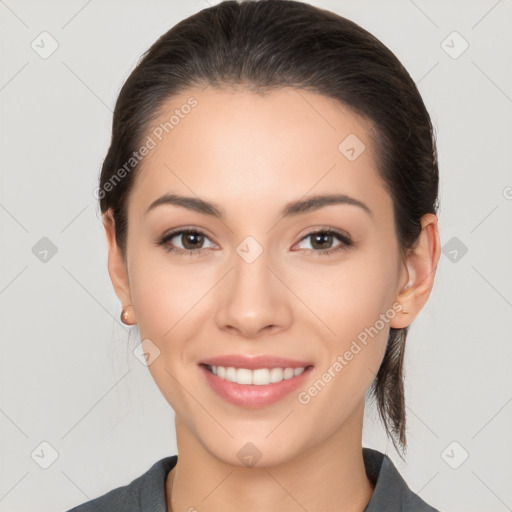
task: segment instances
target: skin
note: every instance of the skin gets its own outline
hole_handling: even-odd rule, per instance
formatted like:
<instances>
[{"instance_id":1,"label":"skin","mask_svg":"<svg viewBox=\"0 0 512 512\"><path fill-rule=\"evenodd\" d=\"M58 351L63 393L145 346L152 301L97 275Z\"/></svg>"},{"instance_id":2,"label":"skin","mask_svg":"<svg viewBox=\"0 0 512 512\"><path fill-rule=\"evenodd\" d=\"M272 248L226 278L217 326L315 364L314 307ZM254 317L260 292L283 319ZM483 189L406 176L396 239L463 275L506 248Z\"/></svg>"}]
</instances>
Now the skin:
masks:
<instances>
[{"instance_id":1,"label":"skin","mask_svg":"<svg viewBox=\"0 0 512 512\"><path fill-rule=\"evenodd\" d=\"M378 173L370 138L371 124L327 97L286 87L262 96L241 88L193 89L168 100L169 113L194 96L199 104L144 159L129 197L127 242L125 258L116 243L112 218L106 213L104 221L109 248L108 270L122 306L131 305L131 323L138 323L141 339L150 339L161 352L148 367L155 382L175 412L179 461L167 480L167 504L171 510L232 511L363 511L374 490L366 475L361 451L364 399L383 358L390 327L400 328L410 325L429 297L440 252L437 218L429 213L422 218L422 231L416 246L403 258L396 238L392 201ZM402 308L368 344L308 404L300 404L295 391L271 406L253 409L228 404L210 388L198 366L198 361L215 355L236 354L254 355L269 354L313 362L314 368L301 392L313 384L350 346L355 338L398 302ZM207 235L200 254L182 256L170 253L156 243L163 234L182 227L195 227ZM294 216L280 217L280 212L286 203L324 193L341 193L365 203L372 213L354 205L336 204ZM216 203L224 212L223 220L174 205L162 205L144 214L149 205L165 192L193 196ZM320 254L309 234L322 228L338 229L350 235L354 245L330 254ZM367 148L355 161L349 161L337 147L350 134L356 134ZM250 265L236 253L236 247L249 235L264 249L261 255ZM244 467L236 453L249 441L257 447L262 457L254 467ZM188 238L177 236L171 243L182 249ZM335 249L341 242L335 237L323 247Z\"/></svg>"}]
</instances>

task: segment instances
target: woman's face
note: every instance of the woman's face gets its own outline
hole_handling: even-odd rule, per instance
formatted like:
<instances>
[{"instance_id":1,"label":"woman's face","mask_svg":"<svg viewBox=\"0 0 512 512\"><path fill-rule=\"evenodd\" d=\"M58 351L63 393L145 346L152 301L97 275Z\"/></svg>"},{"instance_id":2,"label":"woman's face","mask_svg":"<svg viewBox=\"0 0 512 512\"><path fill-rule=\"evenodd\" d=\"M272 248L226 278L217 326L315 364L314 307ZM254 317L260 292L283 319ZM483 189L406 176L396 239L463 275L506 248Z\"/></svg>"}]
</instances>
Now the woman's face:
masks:
<instances>
[{"instance_id":1,"label":"woman's face","mask_svg":"<svg viewBox=\"0 0 512 512\"><path fill-rule=\"evenodd\" d=\"M244 90L197 89L169 100L166 112L149 133L156 145L144 159L129 199L126 263L130 298L145 348L150 355L149 369L156 383L176 413L178 437L193 439L198 447L225 462L238 465L257 459L260 465L283 463L334 437L358 439L361 434L364 397L382 361L391 321L399 309L395 299L407 280L396 237L392 201L378 173L366 122L327 97L286 87L263 96ZM177 110L182 113L167 134L156 128ZM189 198L180 202L154 202L166 195ZM198 105L180 110L192 95ZM194 234L176 234L185 228Z\"/></svg>"}]
</instances>

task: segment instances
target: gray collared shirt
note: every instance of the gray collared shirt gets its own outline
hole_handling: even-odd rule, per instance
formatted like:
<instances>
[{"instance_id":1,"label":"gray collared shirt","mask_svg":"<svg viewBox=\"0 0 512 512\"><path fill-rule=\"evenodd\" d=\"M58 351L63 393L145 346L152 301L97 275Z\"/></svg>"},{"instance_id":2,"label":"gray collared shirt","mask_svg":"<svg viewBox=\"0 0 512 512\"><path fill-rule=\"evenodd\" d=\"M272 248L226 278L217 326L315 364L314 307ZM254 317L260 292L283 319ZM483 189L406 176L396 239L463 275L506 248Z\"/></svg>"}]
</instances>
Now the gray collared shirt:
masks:
<instances>
[{"instance_id":1,"label":"gray collared shirt","mask_svg":"<svg viewBox=\"0 0 512 512\"><path fill-rule=\"evenodd\" d=\"M99 497L71 509L67 512L167 512L165 490L166 477L170 471L177 463L177 456L171 456L162 459L155 463L149 470L126 486L119 487ZM363 448L363 455L366 471L369 479L375 486L374 492L364 512L439 512L427 504L409 488L387 455L368 448Z\"/></svg>"}]
</instances>

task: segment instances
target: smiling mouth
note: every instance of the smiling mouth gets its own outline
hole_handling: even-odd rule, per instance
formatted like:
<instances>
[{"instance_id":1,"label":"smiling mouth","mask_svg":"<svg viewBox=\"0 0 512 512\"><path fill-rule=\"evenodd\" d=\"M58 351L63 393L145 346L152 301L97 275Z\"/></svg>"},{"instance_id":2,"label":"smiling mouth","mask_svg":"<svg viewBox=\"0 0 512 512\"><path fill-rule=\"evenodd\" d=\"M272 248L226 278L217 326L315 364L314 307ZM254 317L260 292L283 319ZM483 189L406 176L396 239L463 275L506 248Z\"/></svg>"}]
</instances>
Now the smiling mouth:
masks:
<instances>
[{"instance_id":1,"label":"smiling mouth","mask_svg":"<svg viewBox=\"0 0 512 512\"><path fill-rule=\"evenodd\" d=\"M223 380L234 383L245 385L263 386L291 379L300 375L312 365L294 368L288 367L261 368L255 369L241 368L218 366L205 364L204 365L209 372Z\"/></svg>"},{"instance_id":2,"label":"smiling mouth","mask_svg":"<svg viewBox=\"0 0 512 512\"><path fill-rule=\"evenodd\" d=\"M299 387L305 384L314 370L314 365L307 361L299 361L271 356L246 357L237 355L221 356L204 361L199 364L206 381L214 392L222 398L233 405L247 409L256 409L266 407L281 401Z\"/></svg>"}]
</instances>

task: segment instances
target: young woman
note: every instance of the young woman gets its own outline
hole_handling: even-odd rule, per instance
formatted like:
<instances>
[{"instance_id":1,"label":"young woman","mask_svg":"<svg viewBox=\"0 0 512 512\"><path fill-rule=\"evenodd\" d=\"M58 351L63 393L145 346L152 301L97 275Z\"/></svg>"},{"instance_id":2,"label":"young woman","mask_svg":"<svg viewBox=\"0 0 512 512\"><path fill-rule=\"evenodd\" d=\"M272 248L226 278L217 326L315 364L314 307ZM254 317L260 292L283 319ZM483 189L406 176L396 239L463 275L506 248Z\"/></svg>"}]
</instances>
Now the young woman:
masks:
<instances>
[{"instance_id":1,"label":"young woman","mask_svg":"<svg viewBox=\"0 0 512 512\"><path fill-rule=\"evenodd\" d=\"M399 450L406 447L402 369L407 329L429 298L440 252L437 218L438 169L432 123L413 80L394 55L372 35L347 19L304 3L274 0L219 3L177 24L151 47L123 86L115 108L111 146L104 161L98 191L109 248L108 270L122 307L122 322L138 326L149 371L175 413L178 454L158 461L138 479L72 510L78 512L98 510L141 511L434 511L409 489L386 454L362 447L363 414L366 394L373 393L385 428Z\"/></svg>"}]
</instances>

